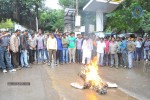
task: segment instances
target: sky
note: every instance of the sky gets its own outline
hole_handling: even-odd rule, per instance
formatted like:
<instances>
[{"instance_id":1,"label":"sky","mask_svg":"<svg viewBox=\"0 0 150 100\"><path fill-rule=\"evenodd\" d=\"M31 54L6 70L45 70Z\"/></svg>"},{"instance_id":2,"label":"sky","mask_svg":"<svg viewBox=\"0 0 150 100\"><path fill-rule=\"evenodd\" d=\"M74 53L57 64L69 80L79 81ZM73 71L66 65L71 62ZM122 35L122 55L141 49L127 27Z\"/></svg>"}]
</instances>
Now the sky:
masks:
<instances>
[{"instance_id":1,"label":"sky","mask_svg":"<svg viewBox=\"0 0 150 100\"><path fill-rule=\"evenodd\" d=\"M46 0L45 2L45 6L50 8L53 9L61 9L61 7L58 3L58 0Z\"/></svg>"}]
</instances>

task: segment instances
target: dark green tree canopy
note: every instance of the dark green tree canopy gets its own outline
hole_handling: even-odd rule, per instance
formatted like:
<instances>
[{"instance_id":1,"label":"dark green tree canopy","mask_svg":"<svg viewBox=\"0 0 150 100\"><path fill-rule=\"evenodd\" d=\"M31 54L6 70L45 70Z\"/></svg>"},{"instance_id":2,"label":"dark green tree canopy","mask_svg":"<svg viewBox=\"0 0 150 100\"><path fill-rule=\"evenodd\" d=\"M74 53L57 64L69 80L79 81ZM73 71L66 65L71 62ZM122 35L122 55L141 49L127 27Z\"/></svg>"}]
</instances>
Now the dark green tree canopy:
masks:
<instances>
[{"instance_id":1,"label":"dark green tree canopy","mask_svg":"<svg viewBox=\"0 0 150 100\"><path fill-rule=\"evenodd\" d=\"M20 23L20 24L25 26L27 27L35 30L35 16L38 16L38 9L42 9L43 3L44 0L0 0L0 21L3 20L11 18L14 21Z\"/></svg>"},{"instance_id":2,"label":"dark green tree canopy","mask_svg":"<svg viewBox=\"0 0 150 100\"><path fill-rule=\"evenodd\" d=\"M40 26L43 30L48 31L55 31L55 29L58 29L59 31L63 31L64 25L64 11L62 10L44 10L40 12Z\"/></svg>"},{"instance_id":3,"label":"dark green tree canopy","mask_svg":"<svg viewBox=\"0 0 150 100\"><path fill-rule=\"evenodd\" d=\"M150 1L148 0L126 0L121 4L120 5L115 11L111 12L113 13L106 14L107 18L106 26L105 27L106 31L112 29L110 30L114 30L114 29L118 32L124 31L127 32L136 32L141 28L146 32L148 32L150 29L150 28L148 28L150 24L149 25L150 21L150 14L149 9L150 11L149 7ZM136 6L141 6L143 11L143 15L136 18L133 15L134 10Z\"/></svg>"}]
</instances>

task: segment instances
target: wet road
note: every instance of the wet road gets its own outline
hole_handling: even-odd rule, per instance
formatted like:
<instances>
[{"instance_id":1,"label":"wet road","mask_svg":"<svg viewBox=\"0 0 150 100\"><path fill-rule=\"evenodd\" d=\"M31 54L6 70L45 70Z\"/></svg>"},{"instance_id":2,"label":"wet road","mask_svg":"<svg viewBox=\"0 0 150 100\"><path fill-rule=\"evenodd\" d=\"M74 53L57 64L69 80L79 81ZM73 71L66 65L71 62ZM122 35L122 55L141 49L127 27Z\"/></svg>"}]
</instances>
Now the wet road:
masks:
<instances>
[{"instance_id":1,"label":"wet road","mask_svg":"<svg viewBox=\"0 0 150 100\"><path fill-rule=\"evenodd\" d=\"M72 82L76 82L83 83L82 79L80 79L77 75L78 72L80 72L80 69L81 65L75 64L72 65L68 64L68 65L56 67L57 68L52 68L49 70L48 71L49 75L51 78L53 86L56 90L62 99L67 100L136 100L136 99L130 96L129 95L122 92L118 89L108 89L108 91L107 95L100 95L95 92L94 91L89 89L83 90L79 90L71 87L70 84Z\"/></svg>"},{"instance_id":2,"label":"wet road","mask_svg":"<svg viewBox=\"0 0 150 100\"><path fill-rule=\"evenodd\" d=\"M78 72L80 72L81 65L75 64L73 64L61 65L54 68L51 68L45 64L46 65L35 65L31 68L19 70L17 72L4 74L5 73L0 73L0 100L53 100L137 100L135 99L144 100L149 100L150 96L150 87L149 85L150 81L149 76L150 78L150 70L149 65L145 63L144 67L144 63L138 62L137 62L134 68L130 70L121 68L118 69L114 68L104 67L100 67L99 72L103 80L105 80L111 82L115 82L119 85L119 89L108 89L108 91L107 95L100 95L89 89L83 90L79 90L72 87L70 85L71 82L77 82L81 83L83 82L77 75ZM10 82L30 82L30 86L8 86L7 83Z\"/></svg>"},{"instance_id":3,"label":"wet road","mask_svg":"<svg viewBox=\"0 0 150 100\"><path fill-rule=\"evenodd\" d=\"M120 89L125 92L139 99L140 100L150 100L150 84L149 86L150 80L150 62L144 62L140 61L142 62L134 62L134 67L132 69L128 69L120 68L120 69L104 67L105 68L101 68L100 73L100 74L104 79L115 82L119 85L119 89Z\"/></svg>"}]
</instances>

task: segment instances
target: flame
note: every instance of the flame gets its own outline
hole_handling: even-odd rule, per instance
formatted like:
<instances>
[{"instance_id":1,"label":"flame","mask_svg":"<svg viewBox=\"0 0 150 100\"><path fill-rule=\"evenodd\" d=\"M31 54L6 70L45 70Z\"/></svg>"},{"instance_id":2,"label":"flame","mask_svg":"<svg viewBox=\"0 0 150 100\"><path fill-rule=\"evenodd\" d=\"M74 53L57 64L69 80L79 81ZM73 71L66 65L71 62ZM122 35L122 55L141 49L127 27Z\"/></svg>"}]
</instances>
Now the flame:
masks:
<instances>
[{"instance_id":1,"label":"flame","mask_svg":"<svg viewBox=\"0 0 150 100\"><path fill-rule=\"evenodd\" d=\"M97 57L93 57L95 58L89 63L91 64L86 65L86 72L85 73L86 77L85 82L91 82L92 87L97 86L100 88L101 88L102 83L103 83L101 78L100 77L98 73L98 68L97 61L98 63Z\"/></svg>"}]
</instances>

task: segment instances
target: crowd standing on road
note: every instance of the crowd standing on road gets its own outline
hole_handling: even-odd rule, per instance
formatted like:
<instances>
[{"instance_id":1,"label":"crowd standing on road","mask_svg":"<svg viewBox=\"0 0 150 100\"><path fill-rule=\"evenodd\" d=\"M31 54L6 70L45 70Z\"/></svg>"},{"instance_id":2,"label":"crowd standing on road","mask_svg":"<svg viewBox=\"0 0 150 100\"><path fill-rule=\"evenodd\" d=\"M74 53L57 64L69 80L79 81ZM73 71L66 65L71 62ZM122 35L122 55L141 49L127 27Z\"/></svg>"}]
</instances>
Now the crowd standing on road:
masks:
<instances>
[{"instance_id":1,"label":"crowd standing on road","mask_svg":"<svg viewBox=\"0 0 150 100\"><path fill-rule=\"evenodd\" d=\"M9 69L9 72L13 72L17 70L15 69L27 68L31 67L32 64L47 64L48 66L52 66L52 61L54 64L54 66L65 64L77 63L80 64L89 64L92 58L97 55L98 59L98 65L102 67L104 66L108 66L117 68L122 67L131 69L134 65L133 62L138 61L144 60L146 61L150 60L150 38L144 37L146 38L142 38L138 37L133 39L134 38L127 37L129 38L121 37L123 38L118 38L110 37L100 38L94 35L92 36L85 34L84 36L78 33L76 38L74 31L69 34L56 32L53 34L48 32L44 34L42 34L42 30L38 29L40 30L36 33L31 33L29 36L28 31L25 31L21 32L20 30L16 30L14 33L10 34L5 31L1 32L0 33L0 68L2 69L3 73L6 73Z\"/></svg>"}]
</instances>

